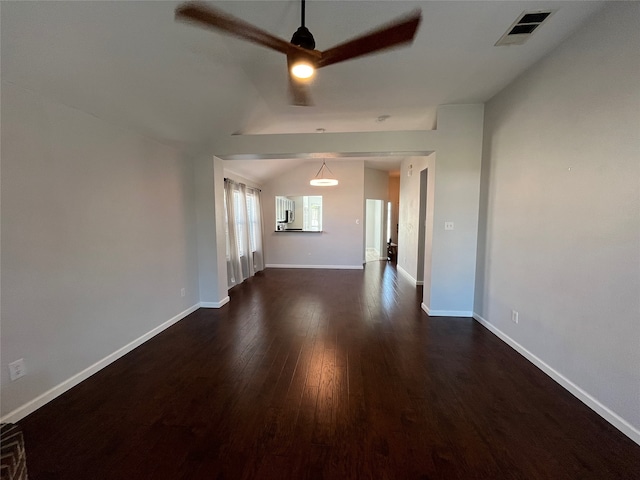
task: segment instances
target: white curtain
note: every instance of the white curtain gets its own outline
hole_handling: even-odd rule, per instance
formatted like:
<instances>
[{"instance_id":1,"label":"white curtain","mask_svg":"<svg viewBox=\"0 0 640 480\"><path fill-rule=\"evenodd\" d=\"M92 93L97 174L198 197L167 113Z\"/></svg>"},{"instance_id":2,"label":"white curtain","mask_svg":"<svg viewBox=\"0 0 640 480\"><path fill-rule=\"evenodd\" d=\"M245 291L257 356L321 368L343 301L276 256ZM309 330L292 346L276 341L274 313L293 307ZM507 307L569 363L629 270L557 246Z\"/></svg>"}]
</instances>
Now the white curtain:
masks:
<instances>
[{"instance_id":1,"label":"white curtain","mask_svg":"<svg viewBox=\"0 0 640 480\"><path fill-rule=\"evenodd\" d=\"M264 268L262 233L262 211L260 199L260 190L249 187L243 184L237 183L229 179L225 179L225 210L227 250L227 274L229 287L236 285Z\"/></svg>"}]
</instances>

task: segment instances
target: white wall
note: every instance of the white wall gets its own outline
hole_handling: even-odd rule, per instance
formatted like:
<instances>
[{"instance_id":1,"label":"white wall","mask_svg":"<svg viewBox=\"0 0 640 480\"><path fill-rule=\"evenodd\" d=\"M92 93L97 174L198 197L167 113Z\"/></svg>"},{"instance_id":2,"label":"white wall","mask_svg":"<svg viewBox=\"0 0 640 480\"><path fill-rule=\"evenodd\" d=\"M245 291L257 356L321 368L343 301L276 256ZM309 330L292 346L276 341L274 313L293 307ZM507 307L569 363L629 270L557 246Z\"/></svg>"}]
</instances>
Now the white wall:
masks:
<instances>
[{"instance_id":1,"label":"white wall","mask_svg":"<svg viewBox=\"0 0 640 480\"><path fill-rule=\"evenodd\" d=\"M339 185L332 187L313 187L308 184L317 172L318 164L311 162L305 162L264 185L262 191L262 200L265 229L264 236L265 262L267 266L306 266L352 268L361 268L364 256L364 163L360 161L328 161L327 165L339 181ZM279 195L289 196L304 195L323 195L323 233L285 232L275 232L275 198Z\"/></svg>"},{"instance_id":2,"label":"white wall","mask_svg":"<svg viewBox=\"0 0 640 480\"><path fill-rule=\"evenodd\" d=\"M174 321L198 303L198 284L192 163L184 160L178 151L103 121L96 117L40 97L11 83L2 82L2 186L1 243L2 322L1 359L2 416L19 408L168 321ZM8 363L21 358L26 362L27 375L11 383L8 377ZM181 288L186 288L186 297L181 297Z\"/></svg>"},{"instance_id":3,"label":"white wall","mask_svg":"<svg viewBox=\"0 0 640 480\"><path fill-rule=\"evenodd\" d=\"M640 443L640 48L640 3L624 3L607 6L601 14L556 50L488 103L486 110L478 268L475 311L487 324L616 426ZM511 323L511 309L519 311L519 324Z\"/></svg>"}]
</instances>

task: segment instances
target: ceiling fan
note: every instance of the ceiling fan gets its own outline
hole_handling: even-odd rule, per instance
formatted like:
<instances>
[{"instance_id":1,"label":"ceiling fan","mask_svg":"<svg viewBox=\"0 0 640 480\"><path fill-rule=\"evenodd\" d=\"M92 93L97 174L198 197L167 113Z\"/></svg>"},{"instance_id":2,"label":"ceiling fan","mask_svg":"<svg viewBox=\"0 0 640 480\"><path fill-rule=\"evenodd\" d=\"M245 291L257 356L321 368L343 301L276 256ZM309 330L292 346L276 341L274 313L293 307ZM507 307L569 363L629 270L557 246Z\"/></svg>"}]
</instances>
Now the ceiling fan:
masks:
<instances>
[{"instance_id":1,"label":"ceiling fan","mask_svg":"<svg viewBox=\"0 0 640 480\"><path fill-rule=\"evenodd\" d=\"M290 43L242 20L232 16L220 10L200 2L188 2L179 6L175 13L176 19L197 23L286 54L289 71L289 81L292 104L309 107L312 103L307 89L316 69L412 42L421 20L421 11L417 10L396 19L369 32L324 51L315 50L315 40L305 25L305 0L301 0L301 25L294 34Z\"/></svg>"}]
</instances>

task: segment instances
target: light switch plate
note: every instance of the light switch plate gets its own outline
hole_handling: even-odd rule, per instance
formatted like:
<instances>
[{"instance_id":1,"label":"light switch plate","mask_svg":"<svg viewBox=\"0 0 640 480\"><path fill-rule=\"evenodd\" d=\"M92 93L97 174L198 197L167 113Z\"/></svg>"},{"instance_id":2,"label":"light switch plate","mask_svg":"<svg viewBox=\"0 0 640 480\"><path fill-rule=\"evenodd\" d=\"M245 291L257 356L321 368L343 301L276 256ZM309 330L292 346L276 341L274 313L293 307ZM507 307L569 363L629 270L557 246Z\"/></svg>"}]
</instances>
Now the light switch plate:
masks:
<instances>
[{"instance_id":1,"label":"light switch plate","mask_svg":"<svg viewBox=\"0 0 640 480\"><path fill-rule=\"evenodd\" d=\"M9 364L10 376L11 381L14 381L26 374L25 368L24 359L19 359Z\"/></svg>"}]
</instances>

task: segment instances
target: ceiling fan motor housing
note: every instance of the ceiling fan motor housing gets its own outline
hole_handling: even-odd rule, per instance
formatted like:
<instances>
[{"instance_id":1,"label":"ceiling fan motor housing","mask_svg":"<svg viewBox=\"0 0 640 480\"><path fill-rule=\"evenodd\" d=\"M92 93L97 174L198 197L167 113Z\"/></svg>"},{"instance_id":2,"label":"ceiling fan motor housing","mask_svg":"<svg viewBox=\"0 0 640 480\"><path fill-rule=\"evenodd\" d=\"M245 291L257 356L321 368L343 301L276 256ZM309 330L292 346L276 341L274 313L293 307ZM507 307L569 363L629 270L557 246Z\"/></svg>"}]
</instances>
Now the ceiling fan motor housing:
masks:
<instances>
[{"instance_id":1,"label":"ceiling fan motor housing","mask_svg":"<svg viewBox=\"0 0 640 480\"><path fill-rule=\"evenodd\" d=\"M292 36L291 43L300 47L311 50L315 49L315 41L313 36L309 30L304 26L300 26L297 30Z\"/></svg>"},{"instance_id":2,"label":"ceiling fan motor housing","mask_svg":"<svg viewBox=\"0 0 640 480\"><path fill-rule=\"evenodd\" d=\"M293 104L306 106L311 104L306 88L313 77L314 70L387 49L391 47L404 45L412 42L422 18L420 10L415 10L410 14L399 18L374 30L342 43L322 52L315 50L315 41L312 34L305 26L305 0L301 0L301 25L293 35L290 43L257 27L217 9L194 1L190 1L181 5L176 8L176 19L197 23L208 28L216 29L222 33L229 34L279 52L285 54L290 72L289 81Z\"/></svg>"}]
</instances>

